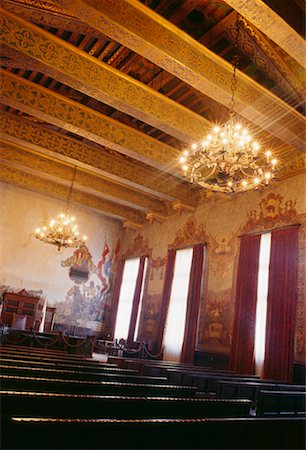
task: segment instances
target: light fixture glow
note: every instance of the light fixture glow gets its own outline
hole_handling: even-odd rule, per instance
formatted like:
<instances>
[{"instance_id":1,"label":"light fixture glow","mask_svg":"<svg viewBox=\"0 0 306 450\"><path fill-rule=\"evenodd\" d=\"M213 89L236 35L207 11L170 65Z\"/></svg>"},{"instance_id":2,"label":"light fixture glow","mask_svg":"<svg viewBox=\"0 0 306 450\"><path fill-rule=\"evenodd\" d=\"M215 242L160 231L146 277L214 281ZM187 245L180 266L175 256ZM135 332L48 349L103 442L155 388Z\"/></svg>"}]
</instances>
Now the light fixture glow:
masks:
<instances>
[{"instance_id":1,"label":"light fixture glow","mask_svg":"<svg viewBox=\"0 0 306 450\"><path fill-rule=\"evenodd\" d=\"M35 230L36 238L46 243L52 244L57 246L59 251L63 246L64 248L71 247L78 247L84 244L87 239L86 235L81 239L78 237L79 233L77 230L78 226L75 222L75 217L68 214L68 212L76 171L76 166L74 169L73 177L68 196L67 201L65 212L61 213L54 219L49 222L49 226L44 226Z\"/></svg>"},{"instance_id":2,"label":"light fixture glow","mask_svg":"<svg viewBox=\"0 0 306 450\"><path fill-rule=\"evenodd\" d=\"M236 66L233 66L233 79L231 85L231 100L229 106L229 120L221 126L213 126L212 130L206 136L199 146L193 144L192 149L181 164L181 168L185 177L192 183L197 183L202 187L211 191L224 193L243 192L268 185L274 179L277 160L273 156L271 150L261 150L260 143L254 140L250 132L239 120L235 113L235 102L234 98L235 94L237 81L236 76ZM236 38L238 46L239 24L239 18L237 18L236 24L237 36ZM186 148L182 154L186 156Z\"/></svg>"}]
</instances>

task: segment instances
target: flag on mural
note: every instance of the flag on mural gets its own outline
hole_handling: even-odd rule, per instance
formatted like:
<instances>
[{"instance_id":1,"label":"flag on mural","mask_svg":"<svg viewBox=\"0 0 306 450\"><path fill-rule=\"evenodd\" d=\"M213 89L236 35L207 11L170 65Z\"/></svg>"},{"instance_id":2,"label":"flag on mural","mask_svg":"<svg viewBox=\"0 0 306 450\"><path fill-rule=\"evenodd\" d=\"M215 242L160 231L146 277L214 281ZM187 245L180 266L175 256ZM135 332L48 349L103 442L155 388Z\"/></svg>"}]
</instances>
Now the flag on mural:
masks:
<instances>
[{"instance_id":1,"label":"flag on mural","mask_svg":"<svg viewBox=\"0 0 306 450\"><path fill-rule=\"evenodd\" d=\"M102 294L104 295L110 290L111 284L110 280L112 264L112 259L110 254L110 250L107 244L108 243L105 243L101 258L101 259L98 264L98 268L97 273L99 278L102 282L101 296Z\"/></svg>"}]
</instances>

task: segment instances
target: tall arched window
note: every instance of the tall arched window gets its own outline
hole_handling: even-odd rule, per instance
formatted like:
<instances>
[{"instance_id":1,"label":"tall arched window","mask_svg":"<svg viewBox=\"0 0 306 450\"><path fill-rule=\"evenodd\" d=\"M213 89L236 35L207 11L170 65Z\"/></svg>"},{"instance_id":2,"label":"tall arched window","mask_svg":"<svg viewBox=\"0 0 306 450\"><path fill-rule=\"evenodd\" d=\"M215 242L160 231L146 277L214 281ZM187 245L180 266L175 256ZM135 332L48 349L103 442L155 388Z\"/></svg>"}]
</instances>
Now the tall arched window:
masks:
<instances>
[{"instance_id":1,"label":"tall arched window","mask_svg":"<svg viewBox=\"0 0 306 450\"><path fill-rule=\"evenodd\" d=\"M201 244L194 247L183 249L169 251L163 295L163 302L160 320L160 344L163 349L163 360L177 361L193 362L197 330L199 306L203 283L204 251L204 246Z\"/></svg>"},{"instance_id":2,"label":"tall arched window","mask_svg":"<svg viewBox=\"0 0 306 450\"><path fill-rule=\"evenodd\" d=\"M127 259L124 262L122 277L120 281L120 286L118 290L118 300L114 331L114 338L127 340L130 344L134 340L139 324L139 319L144 289L144 283L148 257L144 256L135 258Z\"/></svg>"}]
</instances>

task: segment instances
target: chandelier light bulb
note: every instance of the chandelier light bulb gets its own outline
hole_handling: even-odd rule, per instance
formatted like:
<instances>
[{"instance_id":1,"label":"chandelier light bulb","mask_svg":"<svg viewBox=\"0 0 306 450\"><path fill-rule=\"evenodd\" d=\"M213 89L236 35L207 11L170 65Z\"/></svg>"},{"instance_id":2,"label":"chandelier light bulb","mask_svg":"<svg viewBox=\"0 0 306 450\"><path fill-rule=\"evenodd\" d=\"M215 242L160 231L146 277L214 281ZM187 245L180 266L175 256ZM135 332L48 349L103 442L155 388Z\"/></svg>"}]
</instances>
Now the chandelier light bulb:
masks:
<instances>
[{"instance_id":1,"label":"chandelier light bulb","mask_svg":"<svg viewBox=\"0 0 306 450\"><path fill-rule=\"evenodd\" d=\"M201 142L200 146L192 145L191 147L192 151L187 155L183 153L180 159L180 163L183 174L191 183L196 183L205 188L213 191L225 193L244 192L253 189L257 189L270 183L274 177L277 160L272 155L272 150L261 150L260 144L252 138L251 133L231 116L227 123L221 126L214 126L211 133Z\"/></svg>"}]
</instances>

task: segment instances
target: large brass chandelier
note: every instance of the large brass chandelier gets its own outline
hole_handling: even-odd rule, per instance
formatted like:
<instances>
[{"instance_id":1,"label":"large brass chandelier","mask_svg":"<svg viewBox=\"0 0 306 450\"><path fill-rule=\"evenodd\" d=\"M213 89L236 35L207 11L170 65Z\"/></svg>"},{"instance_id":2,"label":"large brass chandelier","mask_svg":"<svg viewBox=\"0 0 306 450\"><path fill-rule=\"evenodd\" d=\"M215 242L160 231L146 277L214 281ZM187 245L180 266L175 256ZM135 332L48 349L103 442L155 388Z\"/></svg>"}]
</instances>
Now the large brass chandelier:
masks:
<instances>
[{"instance_id":1,"label":"large brass chandelier","mask_svg":"<svg viewBox=\"0 0 306 450\"><path fill-rule=\"evenodd\" d=\"M258 188L259 186L268 185L274 177L277 161L273 156L271 150L262 150L259 142L255 141L246 127L242 125L234 113L235 101L235 92L237 83L236 74L236 66L233 64L233 77L231 85L231 91L232 95L229 107L229 120L223 125L216 125L212 129L204 138L200 143L193 143L190 148L184 149L180 158L181 169L184 175L190 182L199 184L201 186L212 191L225 193L240 192L246 191ZM236 47L238 42L239 28L239 23L237 18L236 27Z\"/></svg>"},{"instance_id":2,"label":"large brass chandelier","mask_svg":"<svg viewBox=\"0 0 306 450\"><path fill-rule=\"evenodd\" d=\"M66 207L64 212L60 213L57 217L49 222L49 224L36 229L36 238L46 243L56 245L59 251L63 248L74 247L78 247L81 245L86 243L87 238L85 235L80 239L78 228L75 217L68 214L72 192L74 182L76 173L76 167L75 165L72 181L67 199Z\"/></svg>"}]
</instances>

